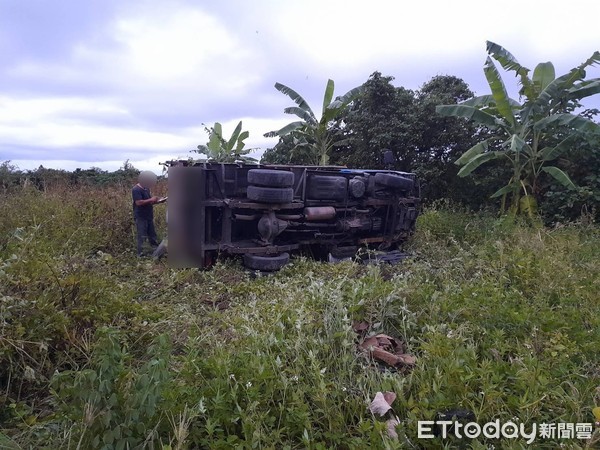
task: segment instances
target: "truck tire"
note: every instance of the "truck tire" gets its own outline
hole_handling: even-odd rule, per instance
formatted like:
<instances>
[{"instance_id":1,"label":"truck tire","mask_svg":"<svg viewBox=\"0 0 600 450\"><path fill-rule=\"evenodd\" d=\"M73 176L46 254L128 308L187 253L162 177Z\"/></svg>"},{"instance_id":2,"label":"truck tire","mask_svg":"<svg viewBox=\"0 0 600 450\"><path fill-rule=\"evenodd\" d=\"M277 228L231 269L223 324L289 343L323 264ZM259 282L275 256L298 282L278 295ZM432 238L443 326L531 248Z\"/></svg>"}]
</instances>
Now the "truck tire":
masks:
<instances>
[{"instance_id":1,"label":"truck tire","mask_svg":"<svg viewBox=\"0 0 600 450\"><path fill-rule=\"evenodd\" d=\"M294 182L294 173L290 171L267 169L252 169L248 171L247 180L250 185L254 185L266 187L292 187Z\"/></svg>"},{"instance_id":2,"label":"truck tire","mask_svg":"<svg viewBox=\"0 0 600 450\"><path fill-rule=\"evenodd\" d=\"M374 179L376 184L399 190L410 191L413 187L414 183L411 179L404 177L400 175L385 173L376 173Z\"/></svg>"},{"instance_id":3,"label":"truck tire","mask_svg":"<svg viewBox=\"0 0 600 450\"><path fill-rule=\"evenodd\" d=\"M289 253L282 253L276 256L272 256L248 254L244 254L243 258L245 267L255 270L266 271L275 271L279 270L289 262Z\"/></svg>"},{"instance_id":4,"label":"truck tire","mask_svg":"<svg viewBox=\"0 0 600 450\"><path fill-rule=\"evenodd\" d=\"M293 188L279 188L255 186L248 186L247 191L247 197L251 200L262 203L288 203L293 201Z\"/></svg>"}]
</instances>

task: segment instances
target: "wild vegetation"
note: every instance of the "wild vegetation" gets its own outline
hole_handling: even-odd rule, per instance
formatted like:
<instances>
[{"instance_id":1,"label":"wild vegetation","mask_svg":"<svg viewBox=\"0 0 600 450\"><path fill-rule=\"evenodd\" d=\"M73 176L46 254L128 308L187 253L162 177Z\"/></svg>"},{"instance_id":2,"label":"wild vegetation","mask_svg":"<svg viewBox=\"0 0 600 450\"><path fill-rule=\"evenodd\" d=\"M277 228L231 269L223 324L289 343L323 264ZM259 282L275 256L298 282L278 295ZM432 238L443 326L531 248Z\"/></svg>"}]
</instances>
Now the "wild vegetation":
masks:
<instances>
[{"instance_id":1,"label":"wild vegetation","mask_svg":"<svg viewBox=\"0 0 600 450\"><path fill-rule=\"evenodd\" d=\"M292 89L280 83L275 84L276 89L290 98L298 106L286 107L283 113L295 115L302 120L291 122L279 130L266 133L264 137L274 137L287 138L286 142L292 142L291 151L294 157L306 159L308 163L316 165L328 165L334 145L340 144L333 139L330 123L341 115L353 101L357 99L361 92L362 87L357 87L334 99L335 82L329 78L324 93L321 118L317 118L313 110L302 96Z\"/></svg>"},{"instance_id":2,"label":"wild vegetation","mask_svg":"<svg viewBox=\"0 0 600 450\"><path fill-rule=\"evenodd\" d=\"M56 184L41 190L31 185L12 188L0 197L0 444L1 448L447 448L461 445L458 440L418 440L416 423L446 409L463 408L473 411L480 422L517 418L523 422L594 422L591 409L600 403L598 389L600 378L600 318L597 313L600 273L598 228L585 222L546 230L442 205L427 209L419 219L417 233L407 249L414 256L399 266L365 266L349 262L330 265L298 257L279 274L254 279L234 260L222 261L210 271L169 269L165 264L135 258L128 183L100 186ZM392 371L373 364L358 348L354 322L368 322L370 333L383 332L404 342L418 361L412 370ZM389 437L384 420L372 415L367 408L377 391L395 391L394 413L400 420L397 441ZM597 431L591 440L537 440L536 448L595 448L600 440ZM468 443L473 448L525 448L522 440L479 440ZM157 212L159 229L164 232L163 216ZM165 185L159 184L157 194L164 194Z\"/></svg>"},{"instance_id":3,"label":"wild vegetation","mask_svg":"<svg viewBox=\"0 0 600 450\"><path fill-rule=\"evenodd\" d=\"M492 136L476 144L465 152L456 162L461 167L458 176L467 176L484 163L500 158L509 160L512 174L507 184L491 196L503 198L503 206L507 195L511 196L510 212L528 214L532 219L537 213L537 207L540 189L538 180L544 172L567 188L575 190L575 186L567 174L559 168L549 164L562 157L576 143L589 135L590 139L600 137L600 126L587 117L572 113L580 104L581 99L600 93L600 78L586 79L586 69L592 65L600 63L600 52L596 51L591 57L562 76L556 77L553 63L547 62L538 64L530 77L528 68L522 66L512 54L497 44L488 41L487 48L489 55L484 66L484 72L492 93L467 100L457 105L441 105L436 108L438 112L445 115L467 118L493 131ZM519 94L524 100L522 104L509 97L493 59L499 62L504 69L514 71L522 86Z\"/></svg>"},{"instance_id":4,"label":"wild vegetation","mask_svg":"<svg viewBox=\"0 0 600 450\"><path fill-rule=\"evenodd\" d=\"M245 141L249 136L249 131L242 131L242 121L240 121L229 138L224 138L221 123L217 122L210 128L206 127L204 128L209 137L209 141L205 144L200 144L193 152L205 155L208 160L216 162L227 163L232 163L237 161L246 162L255 162L255 159L247 156L253 149L245 148Z\"/></svg>"}]
</instances>

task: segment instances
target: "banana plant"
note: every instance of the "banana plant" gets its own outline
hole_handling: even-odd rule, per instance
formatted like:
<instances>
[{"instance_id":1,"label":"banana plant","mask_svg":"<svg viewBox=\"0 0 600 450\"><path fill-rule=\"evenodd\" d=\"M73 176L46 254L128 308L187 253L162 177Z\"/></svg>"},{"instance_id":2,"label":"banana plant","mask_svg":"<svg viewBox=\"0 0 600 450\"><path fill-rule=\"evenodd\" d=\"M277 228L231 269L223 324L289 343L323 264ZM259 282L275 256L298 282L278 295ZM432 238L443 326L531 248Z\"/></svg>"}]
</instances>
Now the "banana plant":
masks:
<instances>
[{"instance_id":1,"label":"banana plant","mask_svg":"<svg viewBox=\"0 0 600 450\"><path fill-rule=\"evenodd\" d=\"M354 100L360 95L362 87L353 88L344 95L333 98L335 85L333 80L329 79L324 94L321 118L317 117L304 98L291 88L280 83L275 83L275 89L288 96L297 106L286 107L283 113L295 115L301 120L291 122L279 130L266 133L264 137L280 137L291 135L296 149L308 150L312 155L313 163L319 165L328 165L330 153L334 145L334 142L329 129L329 124L341 114L348 106Z\"/></svg>"},{"instance_id":2,"label":"banana plant","mask_svg":"<svg viewBox=\"0 0 600 450\"><path fill-rule=\"evenodd\" d=\"M530 69L522 66L512 54L498 44L488 41L487 46L488 55L483 70L492 94L476 97L456 105L439 105L436 109L440 115L467 118L493 131L494 135L467 150L456 162L461 168L458 174L462 177L468 176L481 165L493 160L504 159L510 162L512 169L512 176L506 185L493 194L493 198L502 196L502 207L504 211L507 196L511 194L510 212L519 212L534 217L537 207L536 197L539 193L539 177L545 172L567 188L576 188L566 173L551 163L566 153L579 137L587 133L600 134L600 125L582 116L570 113L578 104L579 100L600 93L600 78L586 79L586 69L591 66L600 63L600 52L596 51L591 57L565 74L557 77L552 62L544 62L537 65L530 77ZM520 85L519 101L510 98L494 60L506 71L514 72Z\"/></svg>"},{"instance_id":3,"label":"banana plant","mask_svg":"<svg viewBox=\"0 0 600 450\"><path fill-rule=\"evenodd\" d=\"M240 121L236 127L232 135L226 140L223 136L222 126L219 122L215 122L214 126L210 128L205 127L205 130L209 136L209 141L204 145L198 145L197 150L193 150L194 152L206 155L209 161L227 163L231 163L239 161L246 162L255 162L256 159L246 156L253 149L246 149L244 141L249 137L249 131L242 131L242 121Z\"/></svg>"}]
</instances>

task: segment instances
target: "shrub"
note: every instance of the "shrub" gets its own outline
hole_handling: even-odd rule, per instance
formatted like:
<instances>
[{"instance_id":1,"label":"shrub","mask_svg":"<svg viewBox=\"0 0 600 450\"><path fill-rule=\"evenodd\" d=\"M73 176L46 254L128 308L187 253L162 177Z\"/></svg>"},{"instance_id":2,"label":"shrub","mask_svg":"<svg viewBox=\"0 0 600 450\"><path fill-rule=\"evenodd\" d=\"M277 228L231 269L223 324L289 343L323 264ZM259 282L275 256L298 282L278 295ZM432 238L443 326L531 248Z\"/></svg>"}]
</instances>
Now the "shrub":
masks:
<instances>
[{"instance_id":1,"label":"shrub","mask_svg":"<svg viewBox=\"0 0 600 450\"><path fill-rule=\"evenodd\" d=\"M169 365L169 354L170 350L166 336L158 336L147 352L147 361L137 370L131 367L128 354L121 344L118 334L113 330L104 328L99 330L99 337L90 361L89 367L82 370L61 372L54 376L52 383L59 411L68 420L72 422L71 431L78 440L77 448L107 448L124 449L150 445L159 441L159 429L164 419L161 408L164 407L163 392L168 388L170 380Z\"/></svg>"}]
</instances>

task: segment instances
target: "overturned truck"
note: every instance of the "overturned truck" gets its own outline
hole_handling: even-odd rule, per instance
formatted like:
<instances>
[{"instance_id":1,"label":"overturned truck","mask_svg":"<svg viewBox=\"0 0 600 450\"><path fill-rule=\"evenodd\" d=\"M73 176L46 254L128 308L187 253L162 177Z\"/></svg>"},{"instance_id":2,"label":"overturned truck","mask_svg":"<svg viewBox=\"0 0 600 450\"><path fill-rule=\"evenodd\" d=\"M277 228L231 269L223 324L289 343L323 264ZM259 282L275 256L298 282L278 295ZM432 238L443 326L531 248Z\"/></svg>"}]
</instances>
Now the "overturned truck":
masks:
<instances>
[{"instance_id":1,"label":"overturned truck","mask_svg":"<svg viewBox=\"0 0 600 450\"><path fill-rule=\"evenodd\" d=\"M291 252L301 252L318 257L342 258L354 256L360 247L382 250L395 250L414 230L420 199L419 183L414 174L388 170L366 170L329 166L261 165L176 161L168 162L169 214L168 230L169 246L169 264L175 267L209 267L219 255L243 255L244 266L254 270L277 271L287 263Z\"/></svg>"}]
</instances>

